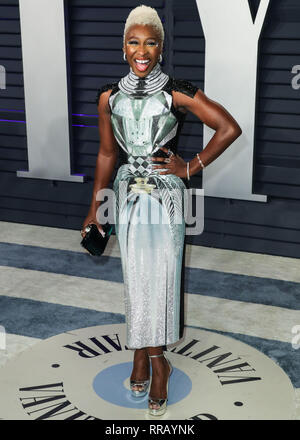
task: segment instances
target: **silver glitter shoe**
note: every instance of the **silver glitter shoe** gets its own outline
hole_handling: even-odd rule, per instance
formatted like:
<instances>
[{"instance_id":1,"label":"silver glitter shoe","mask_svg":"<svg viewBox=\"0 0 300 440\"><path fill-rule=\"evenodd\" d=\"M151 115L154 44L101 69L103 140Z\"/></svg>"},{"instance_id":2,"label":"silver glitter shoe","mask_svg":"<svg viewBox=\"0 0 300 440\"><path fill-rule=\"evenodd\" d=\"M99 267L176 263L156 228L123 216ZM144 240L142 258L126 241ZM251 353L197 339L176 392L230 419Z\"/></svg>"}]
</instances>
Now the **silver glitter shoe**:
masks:
<instances>
[{"instance_id":1,"label":"silver glitter shoe","mask_svg":"<svg viewBox=\"0 0 300 440\"><path fill-rule=\"evenodd\" d=\"M168 363L169 367L169 375L167 385L167 396L165 399L159 398L152 398L149 393L148 404L148 411L150 415L159 416L163 415L166 411L167 407L168 395L168 391L169 379L171 374L173 370L172 366L169 360L165 357ZM162 354L149 356L149 358L156 357L160 357L164 356L163 352ZM151 407L153 404L159 408L153 408Z\"/></svg>"},{"instance_id":2,"label":"silver glitter shoe","mask_svg":"<svg viewBox=\"0 0 300 440\"><path fill-rule=\"evenodd\" d=\"M132 396L138 398L143 397L147 394L150 381L150 379L145 380L139 381L134 380L130 380L130 384L131 394ZM132 388L137 386L142 387L142 389L138 390Z\"/></svg>"}]
</instances>

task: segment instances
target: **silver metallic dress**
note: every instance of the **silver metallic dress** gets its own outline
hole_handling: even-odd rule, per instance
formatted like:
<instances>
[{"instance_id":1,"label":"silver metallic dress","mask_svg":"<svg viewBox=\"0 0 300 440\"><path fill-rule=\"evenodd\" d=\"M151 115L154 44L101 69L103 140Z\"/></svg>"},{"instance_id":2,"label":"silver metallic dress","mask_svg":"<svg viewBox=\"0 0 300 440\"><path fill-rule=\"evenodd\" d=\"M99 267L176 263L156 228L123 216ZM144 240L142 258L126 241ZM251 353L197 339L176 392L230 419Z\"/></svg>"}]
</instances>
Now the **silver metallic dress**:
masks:
<instances>
[{"instance_id":1,"label":"silver metallic dress","mask_svg":"<svg viewBox=\"0 0 300 440\"><path fill-rule=\"evenodd\" d=\"M120 86L120 82L107 84L98 91L97 101L104 90L112 89L109 100L111 111L111 120L114 134L119 146L123 163L119 168L113 183L115 198L114 212L115 220L115 229L119 244L121 257L124 283L124 296L127 330L127 346L131 349L147 347L164 346L177 342L182 336L183 328L183 302L184 292L183 287L185 242L184 191L188 186L187 181L173 174L160 174L158 169L151 168L151 155L160 155L162 145L176 152L179 129L184 119L184 114L175 110L172 100L172 90L179 91L193 97L197 90L196 86L184 80L178 80L168 77L168 81L160 88L150 94L126 93Z\"/></svg>"}]
</instances>

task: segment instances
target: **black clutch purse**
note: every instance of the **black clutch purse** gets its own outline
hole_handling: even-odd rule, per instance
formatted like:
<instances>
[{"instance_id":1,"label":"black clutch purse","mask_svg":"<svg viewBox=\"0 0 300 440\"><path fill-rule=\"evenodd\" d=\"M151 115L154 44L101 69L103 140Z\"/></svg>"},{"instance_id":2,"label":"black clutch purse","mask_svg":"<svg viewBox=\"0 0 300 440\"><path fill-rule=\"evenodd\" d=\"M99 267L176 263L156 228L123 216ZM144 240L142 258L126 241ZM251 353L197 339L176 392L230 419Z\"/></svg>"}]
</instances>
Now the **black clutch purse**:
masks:
<instances>
[{"instance_id":1,"label":"black clutch purse","mask_svg":"<svg viewBox=\"0 0 300 440\"><path fill-rule=\"evenodd\" d=\"M80 244L93 256L101 256L105 249L113 228L109 223L104 224L106 225L101 225L105 233L105 236L102 236L98 229L96 224L90 223L92 224L87 225L85 229L86 233Z\"/></svg>"}]
</instances>

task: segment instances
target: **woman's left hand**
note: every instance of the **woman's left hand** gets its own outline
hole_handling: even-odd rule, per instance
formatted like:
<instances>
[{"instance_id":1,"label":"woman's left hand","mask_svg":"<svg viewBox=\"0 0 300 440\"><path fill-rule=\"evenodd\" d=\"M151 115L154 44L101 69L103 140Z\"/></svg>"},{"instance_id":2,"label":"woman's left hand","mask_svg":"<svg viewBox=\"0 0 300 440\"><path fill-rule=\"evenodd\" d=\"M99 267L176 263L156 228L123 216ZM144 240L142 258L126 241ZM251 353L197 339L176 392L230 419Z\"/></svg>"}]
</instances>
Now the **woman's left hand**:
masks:
<instances>
[{"instance_id":1,"label":"woman's left hand","mask_svg":"<svg viewBox=\"0 0 300 440\"><path fill-rule=\"evenodd\" d=\"M161 165L153 164L152 167L153 171L155 169L163 168L168 170L159 172L159 174L173 174L177 176L182 178L186 178L187 176L187 163L178 155L173 153L173 154L168 157L169 158L159 157L152 157L153 162L154 161L164 162L168 162ZM168 153L168 148L164 147L159 147L166 153Z\"/></svg>"}]
</instances>

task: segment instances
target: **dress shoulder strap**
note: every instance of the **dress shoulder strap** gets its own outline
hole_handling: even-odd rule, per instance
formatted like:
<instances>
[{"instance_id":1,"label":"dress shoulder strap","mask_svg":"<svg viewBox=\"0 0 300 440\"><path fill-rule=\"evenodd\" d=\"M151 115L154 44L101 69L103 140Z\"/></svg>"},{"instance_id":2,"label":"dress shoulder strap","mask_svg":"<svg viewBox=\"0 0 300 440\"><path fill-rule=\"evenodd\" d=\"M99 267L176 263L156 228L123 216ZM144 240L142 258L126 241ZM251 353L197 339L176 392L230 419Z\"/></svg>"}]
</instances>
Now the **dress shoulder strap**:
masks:
<instances>
[{"instance_id":1,"label":"dress shoulder strap","mask_svg":"<svg viewBox=\"0 0 300 440\"><path fill-rule=\"evenodd\" d=\"M187 95L193 98L199 88L196 85L189 81L184 79L176 79L172 77L169 77L169 79L165 86L164 85L163 90L167 90L170 94L172 90L178 91Z\"/></svg>"},{"instance_id":2,"label":"dress shoulder strap","mask_svg":"<svg viewBox=\"0 0 300 440\"><path fill-rule=\"evenodd\" d=\"M98 107L99 100L102 93L108 90L112 89L111 96L119 90L118 83L119 82L111 82L113 83L108 83L104 85L100 88L97 91L96 97L95 101Z\"/></svg>"}]
</instances>

